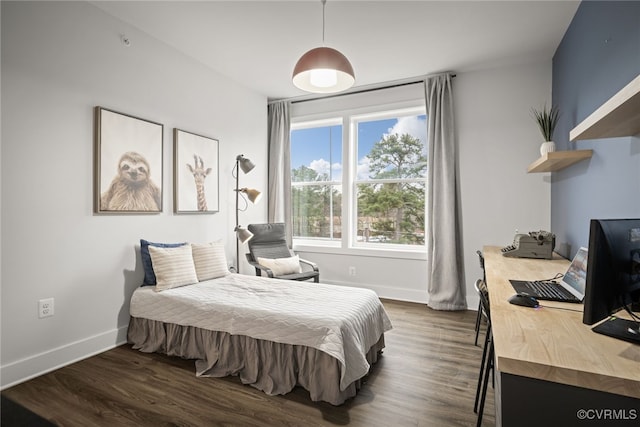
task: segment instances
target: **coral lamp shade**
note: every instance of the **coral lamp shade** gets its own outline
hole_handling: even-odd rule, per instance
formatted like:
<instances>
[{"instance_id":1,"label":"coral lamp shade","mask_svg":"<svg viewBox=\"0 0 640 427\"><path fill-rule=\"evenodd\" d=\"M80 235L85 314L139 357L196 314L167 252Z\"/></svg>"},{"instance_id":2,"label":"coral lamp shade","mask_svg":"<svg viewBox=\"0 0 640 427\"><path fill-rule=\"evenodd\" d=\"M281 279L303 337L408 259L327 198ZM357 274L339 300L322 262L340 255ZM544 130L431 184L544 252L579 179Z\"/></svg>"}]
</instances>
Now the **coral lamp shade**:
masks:
<instances>
[{"instance_id":1,"label":"coral lamp shade","mask_svg":"<svg viewBox=\"0 0 640 427\"><path fill-rule=\"evenodd\" d=\"M300 89L308 92L317 93L333 93L343 91L350 88L355 83L355 74L351 65L347 58L337 50L327 47L320 47L307 51L298 61L293 72L293 84Z\"/></svg>"},{"instance_id":2,"label":"coral lamp shade","mask_svg":"<svg viewBox=\"0 0 640 427\"><path fill-rule=\"evenodd\" d=\"M254 204L259 202L262 196L261 192L254 189L244 188L240 190L240 191L246 194L247 194L248 199Z\"/></svg>"}]
</instances>

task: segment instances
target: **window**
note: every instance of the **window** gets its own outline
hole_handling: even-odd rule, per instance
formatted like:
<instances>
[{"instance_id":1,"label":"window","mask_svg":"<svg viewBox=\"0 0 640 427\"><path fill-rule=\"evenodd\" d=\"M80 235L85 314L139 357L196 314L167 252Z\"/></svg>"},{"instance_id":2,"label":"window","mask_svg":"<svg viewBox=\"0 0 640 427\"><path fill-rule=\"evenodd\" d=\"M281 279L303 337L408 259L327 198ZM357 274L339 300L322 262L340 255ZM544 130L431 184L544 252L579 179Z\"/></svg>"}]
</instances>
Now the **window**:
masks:
<instances>
[{"instance_id":1,"label":"window","mask_svg":"<svg viewBox=\"0 0 640 427\"><path fill-rule=\"evenodd\" d=\"M293 214L293 236L310 239L341 240L342 196L341 168L342 160L342 124L335 121L302 124L291 132L291 194Z\"/></svg>"},{"instance_id":2,"label":"window","mask_svg":"<svg viewBox=\"0 0 640 427\"><path fill-rule=\"evenodd\" d=\"M306 243L354 248L423 250L425 242L425 219L427 151L426 138L427 131L424 107L362 114L349 114L321 121L302 121L293 123L291 133L291 187L293 211L293 238Z\"/></svg>"},{"instance_id":3,"label":"window","mask_svg":"<svg viewBox=\"0 0 640 427\"><path fill-rule=\"evenodd\" d=\"M426 148L426 115L409 115L400 117L374 119L367 117L353 119L357 133L357 156L356 195L353 201L356 205L357 219L356 242L413 245L424 245L427 153Z\"/></svg>"}]
</instances>

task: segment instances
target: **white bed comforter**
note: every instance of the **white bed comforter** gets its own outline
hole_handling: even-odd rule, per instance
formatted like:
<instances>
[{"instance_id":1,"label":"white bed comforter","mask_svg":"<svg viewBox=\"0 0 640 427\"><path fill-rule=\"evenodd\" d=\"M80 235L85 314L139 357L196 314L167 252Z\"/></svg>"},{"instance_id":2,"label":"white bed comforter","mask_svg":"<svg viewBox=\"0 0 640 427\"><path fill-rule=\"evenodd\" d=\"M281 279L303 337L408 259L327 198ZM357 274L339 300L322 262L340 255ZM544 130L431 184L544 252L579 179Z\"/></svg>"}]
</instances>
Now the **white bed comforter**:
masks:
<instances>
[{"instance_id":1,"label":"white bed comforter","mask_svg":"<svg viewBox=\"0 0 640 427\"><path fill-rule=\"evenodd\" d=\"M157 292L153 286L141 287L135 290L131 300L130 315L136 317L240 335L287 344L308 346L322 351L337 359L342 364L340 387L343 391L349 384L367 374L370 367L366 359L367 350L393 327L375 292L366 289L323 284L272 279L256 276L231 274L224 277L178 288Z\"/></svg>"}]
</instances>

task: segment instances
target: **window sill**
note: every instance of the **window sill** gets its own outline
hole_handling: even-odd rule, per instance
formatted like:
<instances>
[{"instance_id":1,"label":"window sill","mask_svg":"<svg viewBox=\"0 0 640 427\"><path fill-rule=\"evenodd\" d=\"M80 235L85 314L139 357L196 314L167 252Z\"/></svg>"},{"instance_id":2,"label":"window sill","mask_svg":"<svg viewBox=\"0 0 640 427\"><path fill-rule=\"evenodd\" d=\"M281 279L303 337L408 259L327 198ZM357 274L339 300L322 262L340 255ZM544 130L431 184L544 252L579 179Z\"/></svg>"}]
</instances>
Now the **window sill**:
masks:
<instances>
[{"instance_id":1,"label":"window sill","mask_svg":"<svg viewBox=\"0 0 640 427\"><path fill-rule=\"evenodd\" d=\"M427 260L426 248L422 247L411 250L403 249L395 249L380 247L357 247L345 248L341 247L337 244L311 245L307 243L294 243L293 246L294 251L299 252L355 256L379 258L390 258L416 260Z\"/></svg>"}]
</instances>

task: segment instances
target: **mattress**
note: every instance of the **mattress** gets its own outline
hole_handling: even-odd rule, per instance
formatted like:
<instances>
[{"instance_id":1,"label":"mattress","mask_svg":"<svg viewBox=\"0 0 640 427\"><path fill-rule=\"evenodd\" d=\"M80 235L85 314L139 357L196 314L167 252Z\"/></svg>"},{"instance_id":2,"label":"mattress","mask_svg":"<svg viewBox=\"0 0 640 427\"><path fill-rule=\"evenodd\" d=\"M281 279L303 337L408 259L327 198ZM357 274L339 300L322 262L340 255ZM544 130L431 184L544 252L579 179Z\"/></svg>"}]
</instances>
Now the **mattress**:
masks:
<instances>
[{"instance_id":1,"label":"mattress","mask_svg":"<svg viewBox=\"0 0 640 427\"><path fill-rule=\"evenodd\" d=\"M367 374L370 366L367 360L367 353L392 326L390 321L376 293L368 289L273 279L257 276L231 274L221 278L159 292L153 286L141 287L135 290L131 300L130 313L132 317L140 318L238 335L285 344L305 346L319 350L335 358L341 365L340 389L344 390L353 382Z\"/></svg>"}]
</instances>

